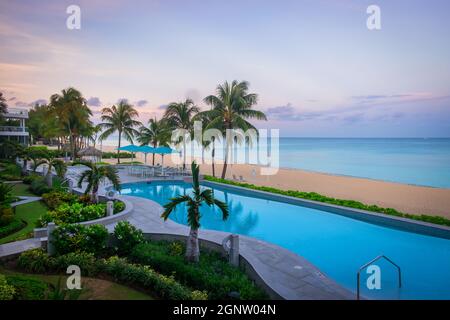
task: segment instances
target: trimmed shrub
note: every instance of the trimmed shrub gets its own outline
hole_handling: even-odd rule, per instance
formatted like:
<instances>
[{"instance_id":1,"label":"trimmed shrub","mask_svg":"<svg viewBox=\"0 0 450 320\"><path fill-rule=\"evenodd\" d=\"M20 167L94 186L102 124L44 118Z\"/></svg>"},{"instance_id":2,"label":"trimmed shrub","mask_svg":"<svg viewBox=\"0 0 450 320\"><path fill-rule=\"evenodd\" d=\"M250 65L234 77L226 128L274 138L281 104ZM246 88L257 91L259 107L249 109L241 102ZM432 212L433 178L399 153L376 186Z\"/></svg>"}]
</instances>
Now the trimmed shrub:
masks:
<instances>
[{"instance_id":1,"label":"trimmed shrub","mask_svg":"<svg viewBox=\"0 0 450 320\"><path fill-rule=\"evenodd\" d=\"M40 196L46 193L47 193L51 192L51 188L49 188L46 182L44 177L39 177L31 182L30 189L30 191L36 195Z\"/></svg>"},{"instance_id":2,"label":"trimmed shrub","mask_svg":"<svg viewBox=\"0 0 450 320\"><path fill-rule=\"evenodd\" d=\"M68 224L57 227L53 232L54 239L53 243L56 253L60 255L72 252L86 252L98 255L102 253L106 248L108 236L108 232L105 226L101 225L97 225L85 226L77 224Z\"/></svg>"},{"instance_id":3,"label":"trimmed shrub","mask_svg":"<svg viewBox=\"0 0 450 320\"><path fill-rule=\"evenodd\" d=\"M61 205L65 203L72 204L76 202L79 198L77 195L72 194L68 192L58 191L54 191L52 192L43 194L42 199L47 206L50 210L54 210Z\"/></svg>"},{"instance_id":4,"label":"trimmed shrub","mask_svg":"<svg viewBox=\"0 0 450 320\"><path fill-rule=\"evenodd\" d=\"M7 236L15 232L20 230L26 226L26 222L25 224L21 219L15 218L13 218L13 219L9 224L1 226L0 229L0 238L6 237Z\"/></svg>"},{"instance_id":5,"label":"trimmed shrub","mask_svg":"<svg viewBox=\"0 0 450 320\"><path fill-rule=\"evenodd\" d=\"M117 247L118 253L122 255L126 255L130 253L133 248L137 245L145 241L142 231L129 223L128 221L121 221L114 227L114 234L117 241Z\"/></svg>"},{"instance_id":6,"label":"trimmed shrub","mask_svg":"<svg viewBox=\"0 0 450 320\"><path fill-rule=\"evenodd\" d=\"M14 298L14 294L16 293L14 286L10 285L7 281L5 276L1 274L0 275L0 300L11 300Z\"/></svg>"},{"instance_id":7,"label":"trimmed shrub","mask_svg":"<svg viewBox=\"0 0 450 320\"><path fill-rule=\"evenodd\" d=\"M40 176L36 174L32 174L23 178L23 183L29 185L31 185L32 182L40 178Z\"/></svg>"},{"instance_id":8,"label":"trimmed shrub","mask_svg":"<svg viewBox=\"0 0 450 320\"><path fill-rule=\"evenodd\" d=\"M41 249L32 249L34 250L29 250L22 253L19 257L17 263L18 267L23 269L29 272L38 273L42 273L50 271L54 268L54 264L49 256Z\"/></svg>"},{"instance_id":9,"label":"trimmed shrub","mask_svg":"<svg viewBox=\"0 0 450 320\"><path fill-rule=\"evenodd\" d=\"M46 298L49 288L47 283L41 280L32 278L32 277L20 275L12 275L6 277L8 283L12 285L15 290L14 299L23 300L42 300Z\"/></svg>"},{"instance_id":10,"label":"trimmed shrub","mask_svg":"<svg viewBox=\"0 0 450 320\"><path fill-rule=\"evenodd\" d=\"M232 266L216 252L202 252L200 256L200 260L197 264L191 263L187 263L182 255L171 255L172 246L167 242L152 242L140 244L135 247L130 255L130 259L135 262L148 265L155 269L155 270L164 274L173 274L175 278L181 283L187 286L201 290L206 290L210 299L230 299L230 292L238 292L240 299L263 299L267 298L266 294L258 287L240 270Z\"/></svg>"}]
</instances>

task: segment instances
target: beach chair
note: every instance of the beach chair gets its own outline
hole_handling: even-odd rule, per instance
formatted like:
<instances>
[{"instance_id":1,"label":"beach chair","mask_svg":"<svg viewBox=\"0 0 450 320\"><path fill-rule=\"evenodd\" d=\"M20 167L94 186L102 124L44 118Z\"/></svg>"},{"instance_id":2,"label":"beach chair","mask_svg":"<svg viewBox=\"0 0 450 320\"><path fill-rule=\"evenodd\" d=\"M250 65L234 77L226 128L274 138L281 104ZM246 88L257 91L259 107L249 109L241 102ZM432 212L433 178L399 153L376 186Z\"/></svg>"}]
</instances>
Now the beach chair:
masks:
<instances>
[{"instance_id":1,"label":"beach chair","mask_svg":"<svg viewBox=\"0 0 450 320\"><path fill-rule=\"evenodd\" d=\"M239 182L245 182L245 180L241 174L239 177Z\"/></svg>"}]
</instances>

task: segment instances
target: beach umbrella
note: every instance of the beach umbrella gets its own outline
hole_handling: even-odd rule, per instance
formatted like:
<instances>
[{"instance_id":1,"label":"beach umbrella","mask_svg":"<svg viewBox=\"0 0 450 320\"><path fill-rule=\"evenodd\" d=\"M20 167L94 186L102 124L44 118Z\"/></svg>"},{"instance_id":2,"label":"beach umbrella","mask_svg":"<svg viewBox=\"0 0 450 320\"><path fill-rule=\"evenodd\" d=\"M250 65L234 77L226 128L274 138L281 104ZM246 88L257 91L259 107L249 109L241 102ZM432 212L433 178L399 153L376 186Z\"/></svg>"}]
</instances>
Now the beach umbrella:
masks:
<instances>
[{"instance_id":1,"label":"beach umbrella","mask_svg":"<svg viewBox=\"0 0 450 320\"><path fill-rule=\"evenodd\" d=\"M147 154L150 153L156 153L154 152L156 148L146 145L143 146L140 146L139 149L141 153L142 151L145 155L145 164L147 164Z\"/></svg>"},{"instance_id":2,"label":"beach umbrella","mask_svg":"<svg viewBox=\"0 0 450 320\"><path fill-rule=\"evenodd\" d=\"M131 152L132 154L132 163L134 160L134 153L140 151L140 147L138 146L133 145L130 145L122 147L116 149L116 150L123 151Z\"/></svg>"},{"instance_id":3,"label":"beach umbrella","mask_svg":"<svg viewBox=\"0 0 450 320\"><path fill-rule=\"evenodd\" d=\"M164 175L164 155L168 154L177 153L177 151L172 149L169 147L156 147L153 153L160 154L162 157L162 175Z\"/></svg>"}]
</instances>

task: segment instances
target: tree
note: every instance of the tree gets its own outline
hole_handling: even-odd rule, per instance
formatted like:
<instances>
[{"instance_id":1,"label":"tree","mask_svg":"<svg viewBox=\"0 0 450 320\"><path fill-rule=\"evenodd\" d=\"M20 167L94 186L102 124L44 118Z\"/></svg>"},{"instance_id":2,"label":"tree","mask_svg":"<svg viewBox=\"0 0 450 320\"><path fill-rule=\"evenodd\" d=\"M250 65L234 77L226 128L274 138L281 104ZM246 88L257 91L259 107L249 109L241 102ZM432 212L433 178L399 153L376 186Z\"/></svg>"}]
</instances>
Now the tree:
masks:
<instances>
[{"instance_id":1,"label":"tree","mask_svg":"<svg viewBox=\"0 0 450 320\"><path fill-rule=\"evenodd\" d=\"M208 111L204 111L211 119L206 129L216 128L222 131L226 137L226 145L224 162L222 174L222 179L224 179L226 174L229 153L232 142L230 137L226 136L226 130L231 129L241 129L245 131L249 129L256 129L247 119L267 120L265 113L251 108L257 103L257 94L252 93L248 93L249 83L245 81L239 82L235 80L230 84L226 82L216 88L216 95L207 96L203 101L213 108Z\"/></svg>"},{"instance_id":2,"label":"tree","mask_svg":"<svg viewBox=\"0 0 450 320\"><path fill-rule=\"evenodd\" d=\"M27 120L27 124L28 130L30 134L30 139L34 144L37 139L44 139L51 140L65 135L58 121L49 105L41 104L43 105L36 104L29 112L29 119Z\"/></svg>"},{"instance_id":3,"label":"tree","mask_svg":"<svg viewBox=\"0 0 450 320\"><path fill-rule=\"evenodd\" d=\"M188 225L190 226L190 230L186 248L186 254L185 254L187 261L194 262L199 262L199 257L198 230L200 227L200 208L202 204L206 204L208 206L216 205L222 212L222 219L227 220L229 213L227 204L214 198L213 194L211 189L207 189L201 190L199 182L199 166L193 161L191 167L193 178L193 196L185 195L180 196L170 199L170 202L164 205L164 211L161 216L166 221L174 209L181 203L186 203L187 207L188 221Z\"/></svg>"},{"instance_id":4,"label":"tree","mask_svg":"<svg viewBox=\"0 0 450 320\"><path fill-rule=\"evenodd\" d=\"M76 154L80 141L80 137L85 136L92 124L88 117L93 115L87 104L85 99L79 91L74 88L69 88L62 90L61 94L55 94L50 97L50 107L52 112L57 119L59 125L62 133L68 135L72 159L76 159Z\"/></svg>"},{"instance_id":5,"label":"tree","mask_svg":"<svg viewBox=\"0 0 450 320\"><path fill-rule=\"evenodd\" d=\"M142 145L150 145L155 148L159 146L163 146L167 145L170 140L171 130L168 123L166 119L157 120L156 119L149 119L148 123L148 127L142 126L139 131L138 142ZM155 155L153 152L152 157L152 165L155 166Z\"/></svg>"},{"instance_id":6,"label":"tree","mask_svg":"<svg viewBox=\"0 0 450 320\"><path fill-rule=\"evenodd\" d=\"M55 168L56 173L59 178L64 179L64 178L67 168L66 164L61 160L56 158L56 154L51 151L47 151L43 156L43 158L37 161L36 165L34 170L35 170L40 166L46 164L48 168L47 170L46 177L47 184L49 188L53 188L53 182L52 169Z\"/></svg>"},{"instance_id":7,"label":"tree","mask_svg":"<svg viewBox=\"0 0 450 320\"><path fill-rule=\"evenodd\" d=\"M169 123L172 128L184 130L191 135L193 130L193 118L200 110L194 103L191 99L187 99L183 102L174 103L174 102L169 104L165 112L164 117ZM186 137L184 134L183 139L183 170L186 166Z\"/></svg>"},{"instance_id":8,"label":"tree","mask_svg":"<svg viewBox=\"0 0 450 320\"><path fill-rule=\"evenodd\" d=\"M78 182L78 188L81 188L83 182L87 182L88 184L85 190L85 194L91 193L91 201L97 204L98 200L98 192L100 183L107 180L111 182L113 186L116 190L120 190L120 182L117 169L112 166L99 166L94 163L90 162L77 162L73 165L84 165L90 168L81 173Z\"/></svg>"},{"instance_id":9,"label":"tree","mask_svg":"<svg viewBox=\"0 0 450 320\"><path fill-rule=\"evenodd\" d=\"M101 141L105 139L117 131L118 133L118 149L121 147L121 139L123 134L126 140L132 143L134 137L140 133L134 128L142 125L139 121L135 120L139 115L137 111L129 104L124 101L120 101L117 106L114 105L110 108L104 108L102 111L102 115L101 120L104 121L98 125L105 130L100 137ZM117 150L117 162L120 163L119 150Z\"/></svg>"},{"instance_id":10,"label":"tree","mask_svg":"<svg viewBox=\"0 0 450 320\"><path fill-rule=\"evenodd\" d=\"M2 92L0 92L0 119L2 119L4 114L7 113L7 105L5 97L4 97Z\"/></svg>"}]
</instances>

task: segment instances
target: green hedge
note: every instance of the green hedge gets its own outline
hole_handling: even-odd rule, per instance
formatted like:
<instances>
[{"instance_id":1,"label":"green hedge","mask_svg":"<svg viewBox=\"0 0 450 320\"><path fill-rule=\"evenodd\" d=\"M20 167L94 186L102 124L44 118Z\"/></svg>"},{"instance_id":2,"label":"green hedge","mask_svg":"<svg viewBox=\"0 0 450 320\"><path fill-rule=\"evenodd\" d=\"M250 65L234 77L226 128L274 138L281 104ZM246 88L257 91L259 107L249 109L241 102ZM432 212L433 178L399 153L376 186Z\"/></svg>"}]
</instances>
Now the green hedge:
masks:
<instances>
[{"instance_id":1,"label":"green hedge","mask_svg":"<svg viewBox=\"0 0 450 320\"><path fill-rule=\"evenodd\" d=\"M130 259L135 262L148 265L157 271L166 274L173 274L175 279L188 286L207 291L210 299L230 299L230 293L238 291L240 299L263 299L267 298L266 294L249 279L244 272L232 266L216 252L201 252L199 264L187 263L183 256L184 249L184 245L180 243L183 250L174 250L174 246L168 242L160 242L150 241L136 246L130 255Z\"/></svg>"},{"instance_id":2,"label":"green hedge","mask_svg":"<svg viewBox=\"0 0 450 320\"><path fill-rule=\"evenodd\" d=\"M374 205L367 205L357 201L338 199L321 195L314 192L305 192L290 190L282 190L271 187L253 185L253 184L237 182L205 175L204 178L206 181L210 181L247 188L250 189L299 198L302 199L317 201L331 204L374 212L421 221L442 225L450 226L450 219L438 216L424 215L417 215L400 212L392 208L385 208Z\"/></svg>"},{"instance_id":3,"label":"green hedge","mask_svg":"<svg viewBox=\"0 0 450 320\"><path fill-rule=\"evenodd\" d=\"M20 230L26 226L26 222L25 224L21 219L15 218L14 219L14 220L8 224L4 226L0 227L0 238L2 238L14 233Z\"/></svg>"},{"instance_id":4,"label":"green hedge","mask_svg":"<svg viewBox=\"0 0 450 320\"><path fill-rule=\"evenodd\" d=\"M163 299L180 300L205 299L207 295L197 290L193 291L177 282L172 276L168 277L160 274L147 266L143 266L129 263L126 259L114 256L107 259L96 259L93 254L83 252L77 253L70 253L65 255L54 257L50 257L41 249L34 249L21 254L18 260L18 267L30 272L37 273L65 273L69 265L78 265L81 271L84 276L97 276L102 274L106 274L112 277L117 281L126 285L133 285L148 290Z\"/></svg>"}]
</instances>

